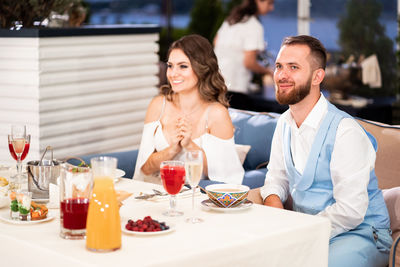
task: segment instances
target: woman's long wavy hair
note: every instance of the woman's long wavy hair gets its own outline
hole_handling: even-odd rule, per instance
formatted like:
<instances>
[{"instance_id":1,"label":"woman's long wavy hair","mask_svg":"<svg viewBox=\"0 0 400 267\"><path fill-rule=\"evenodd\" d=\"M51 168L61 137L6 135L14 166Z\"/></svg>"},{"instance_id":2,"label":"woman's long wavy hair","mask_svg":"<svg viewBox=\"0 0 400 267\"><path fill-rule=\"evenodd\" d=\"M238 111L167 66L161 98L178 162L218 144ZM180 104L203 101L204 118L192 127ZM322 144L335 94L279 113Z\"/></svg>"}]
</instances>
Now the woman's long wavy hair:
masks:
<instances>
[{"instance_id":1,"label":"woman's long wavy hair","mask_svg":"<svg viewBox=\"0 0 400 267\"><path fill-rule=\"evenodd\" d=\"M189 59L193 70L198 79L198 83L197 86L202 99L207 102L214 102L216 101L228 108L229 104L226 96L227 90L224 79L220 73L216 56L211 45L207 39L197 34L193 34L185 36L178 40L172 43L168 51L168 58L172 50L177 49L181 49L183 52ZM169 83L160 87L161 94L165 95L168 100L172 102L172 97L174 93Z\"/></svg>"},{"instance_id":2,"label":"woman's long wavy hair","mask_svg":"<svg viewBox=\"0 0 400 267\"><path fill-rule=\"evenodd\" d=\"M257 14L258 10L255 0L244 0L240 5L233 8L226 20L229 24L230 25L232 25L242 21L245 17L249 17Z\"/></svg>"}]
</instances>

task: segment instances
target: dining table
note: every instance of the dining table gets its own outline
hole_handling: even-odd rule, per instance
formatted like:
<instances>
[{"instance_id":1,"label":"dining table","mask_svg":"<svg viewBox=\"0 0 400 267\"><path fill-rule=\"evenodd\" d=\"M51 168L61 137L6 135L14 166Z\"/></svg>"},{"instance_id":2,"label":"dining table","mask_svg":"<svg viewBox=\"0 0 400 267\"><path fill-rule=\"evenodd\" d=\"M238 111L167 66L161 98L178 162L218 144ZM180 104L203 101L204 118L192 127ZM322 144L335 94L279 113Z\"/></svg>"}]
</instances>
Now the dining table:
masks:
<instances>
[{"instance_id":1,"label":"dining table","mask_svg":"<svg viewBox=\"0 0 400 267\"><path fill-rule=\"evenodd\" d=\"M162 191L163 186L129 179L121 178L115 184L115 188L132 194L129 198L125 199L120 209L121 225L123 229L129 219L136 220L149 216L170 226L170 230L153 234L128 233L122 232L122 244L120 249L112 252L93 252L86 249L85 240L68 240L60 237L59 208L49 208L50 219L41 223L29 224L17 224L0 219L0 266L38 266L42 267L65 266L185 266L275 266L315 266L322 267L328 265L328 250L331 227L328 219L291 211L268 207L248 202L246 206L231 208L220 208L210 206L207 195L196 191L194 201L195 210L192 210L192 199L190 193L177 194L177 209L184 212L183 216L167 217L162 214L169 208L169 196L144 199L135 199L135 197L149 193L154 189ZM185 221L194 214L204 222L193 224ZM0 214L9 213L9 207L0 208Z\"/></svg>"}]
</instances>

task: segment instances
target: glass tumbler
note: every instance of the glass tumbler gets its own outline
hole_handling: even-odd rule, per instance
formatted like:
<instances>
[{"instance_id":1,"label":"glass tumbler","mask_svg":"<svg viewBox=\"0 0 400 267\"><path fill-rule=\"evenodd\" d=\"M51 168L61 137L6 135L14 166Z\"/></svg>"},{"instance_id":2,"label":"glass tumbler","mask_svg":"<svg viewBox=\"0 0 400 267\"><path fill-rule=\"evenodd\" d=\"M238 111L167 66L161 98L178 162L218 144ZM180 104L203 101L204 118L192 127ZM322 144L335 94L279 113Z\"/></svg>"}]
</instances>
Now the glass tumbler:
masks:
<instances>
[{"instance_id":1,"label":"glass tumbler","mask_svg":"<svg viewBox=\"0 0 400 267\"><path fill-rule=\"evenodd\" d=\"M93 179L92 172L89 167L77 167L67 164L62 167L60 183L60 236L66 239L84 239L86 234L86 226L89 203L90 195L92 189Z\"/></svg>"}]
</instances>

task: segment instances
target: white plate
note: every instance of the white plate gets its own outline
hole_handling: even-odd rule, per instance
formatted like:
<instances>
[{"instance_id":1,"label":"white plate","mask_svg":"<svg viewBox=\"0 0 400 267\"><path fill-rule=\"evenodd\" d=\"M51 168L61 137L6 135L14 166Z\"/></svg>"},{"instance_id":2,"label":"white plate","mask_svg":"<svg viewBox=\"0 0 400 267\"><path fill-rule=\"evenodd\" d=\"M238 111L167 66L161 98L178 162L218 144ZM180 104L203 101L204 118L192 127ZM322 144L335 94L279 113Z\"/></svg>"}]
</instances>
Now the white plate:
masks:
<instances>
[{"instance_id":1,"label":"white plate","mask_svg":"<svg viewBox=\"0 0 400 267\"><path fill-rule=\"evenodd\" d=\"M122 232L129 235L146 236L162 235L165 234L170 233L174 231L175 231L175 225L170 223L166 222L166 225L170 227L168 228L170 229L161 231L153 232L145 232L131 231L126 229L125 227L126 223L123 225L122 226Z\"/></svg>"},{"instance_id":2,"label":"white plate","mask_svg":"<svg viewBox=\"0 0 400 267\"><path fill-rule=\"evenodd\" d=\"M41 220L27 221L12 220L10 217L10 211L9 209L0 213L0 220L8 223L21 225L25 225L36 224L52 220L54 217L52 213L50 212L49 211L46 218Z\"/></svg>"},{"instance_id":3,"label":"white plate","mask_svg":"<svg viewBox=\"0 0 400 267\"><path fill-rule=\"evenodd\" d=\"M125 171L124 171L120 169L116 169L115 171L115 175L114 182L118 182L120 179L120 178L125 176Z\"/></svg>"},{"instance_id":4,"label":"white plate","mask_svg":"<svg viewBox=\"0 0 400 267\"><path fill-rule=\"evenodd\" d=\"M2 208L10 205L10 200L8 196L0 196L0 208Z\"/></svg>"},{"instance_id":5,"label":"white plate","mask_svg":"<svg viewBox=\"0 0 400 267\"><path fill-rule=\"evenodd\" d=\"M221 212L233 212L243 210L250 208L253 204L253 202L249 200L247 200L243 203L235 207L230 208L226 208L220 207L214 204L210 199L205 199L207 200L204 200L200 203L207 209L209 209Z\"/></svg>"}]
</instances>

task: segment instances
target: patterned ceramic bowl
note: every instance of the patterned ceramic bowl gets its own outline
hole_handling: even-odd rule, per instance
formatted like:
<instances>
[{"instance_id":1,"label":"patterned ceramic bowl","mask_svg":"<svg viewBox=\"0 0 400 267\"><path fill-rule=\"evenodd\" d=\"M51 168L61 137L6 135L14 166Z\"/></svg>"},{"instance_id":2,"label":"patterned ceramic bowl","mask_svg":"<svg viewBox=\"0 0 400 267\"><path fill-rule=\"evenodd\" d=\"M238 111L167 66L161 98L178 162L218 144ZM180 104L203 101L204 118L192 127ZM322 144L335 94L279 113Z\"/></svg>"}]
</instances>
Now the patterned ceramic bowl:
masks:
<instances>
[{"instance_id":1,"label":"patterned ceramic bowl","mask_svg":"<svg viewBox=\"0 0 400 267\"><path fill-rule=\"evenodd\" d=\"M229 208L235 207L242 203L242 202L246 200L249 191L249 187L244 185L230 184L212 184L214 185L209 185L205 188L210 199L214 204L220 207Z\"/></svg>"}]
</instances>

